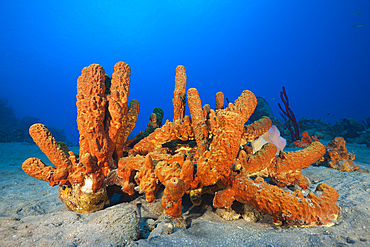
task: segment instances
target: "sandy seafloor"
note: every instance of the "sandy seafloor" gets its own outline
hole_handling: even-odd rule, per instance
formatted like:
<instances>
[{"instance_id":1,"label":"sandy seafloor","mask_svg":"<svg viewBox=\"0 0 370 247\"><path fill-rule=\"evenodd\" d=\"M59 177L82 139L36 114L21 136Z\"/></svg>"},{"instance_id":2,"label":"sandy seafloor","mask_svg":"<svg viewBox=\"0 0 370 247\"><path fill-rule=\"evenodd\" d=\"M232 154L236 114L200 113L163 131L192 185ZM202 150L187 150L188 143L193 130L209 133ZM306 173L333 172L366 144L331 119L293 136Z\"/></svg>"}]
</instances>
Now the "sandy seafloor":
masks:
<instances>
[{"instance_id":1,"label":"sandy seafloor","mask_svg":"<svg viewBox=\"0 0 370 247\"><path fill-rule=\"evenodd\" d=\"M117 204L95 213L83 214L68 211L58 198L57 187L49 187L46 182L39 181L25 174L21 168L22 161L30 157L39 157L46 163L51 164L37 146L26 143L0 143L0 246L122 246L126 244L130 246L370 246L370 173L344 173L323 167L317 167L311 166L307 169L303 170L303 174L313 182L309 188L312 192L318 183L325 183L334 187L339 193L339 199L337 205L341 207L339 219L333 227L298 228L285 226L280 227L273 225L271 217L267 216L264 220L256 223L250 223L242 219L231 221L225 221L215 214L210 206L192 209L185 216L187 228L173 228L174 232L170 235L152 234L150 238L143 238L133 241L138 225L137 211L139 214L141 223L150 218L156 219L157 215L152 212L156 204L149 205L140 197L134 202ZM356 155L355 163L364 169L370 169L370 149L363 146L347 143L346 147ZM78 152L77 148L71 150Z\"/></svg>"}]
</instances>

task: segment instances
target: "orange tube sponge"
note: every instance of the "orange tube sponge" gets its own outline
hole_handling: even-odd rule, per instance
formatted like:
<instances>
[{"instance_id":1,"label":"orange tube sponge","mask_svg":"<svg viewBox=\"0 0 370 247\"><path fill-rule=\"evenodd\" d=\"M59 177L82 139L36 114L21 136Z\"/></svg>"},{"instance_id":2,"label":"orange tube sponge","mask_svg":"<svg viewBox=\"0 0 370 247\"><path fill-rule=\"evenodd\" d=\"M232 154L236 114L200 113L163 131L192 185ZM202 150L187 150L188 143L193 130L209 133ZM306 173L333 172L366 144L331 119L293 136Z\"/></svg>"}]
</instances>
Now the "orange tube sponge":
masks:
<instances>
[{"instance_id":1,"label":"orange tube sponge","mask_svg":"<svg viewBox=\"0 0 370 247\"><path fill-rule=\"evenodd\" d=\"M189 108L192 120L192 126L194 133L195 139L197 143L198 149L198 154L199 156L208 149L208 141L207 143L208 134L207 127L205 119L203 112L202 105L197 89L191 87L188 91L188 100Z\"/></svg>"},{"instance_id":2,"label":"orange tube sponge","mask_svg":"<svg viewBox=\"0 0 370 247\"><path fill-rule=\"evenodd\" d=\"M135 184L130 179L132 175L132 174L135 170L138 171L141 169L145 159L143 156L136 155L138 156L132 157L124 157L120 159L119 159L118 163L117 176L122 180L121 184L122 186L122 190L130 195L132 195L135 193L134 188L135 188Z\"/></svg>"},{"instance_id":3,"label":"orange tube sponge","mask_svg":"<svg viewBox=\"0 0 370 247\"><path fill-rule=\"evenodd\" d=\"M139 186L140 191L145 193L146 200L147 202L151 202L155 200L156 196L155 195L160 185L159 181L155 174L154 170L155 166L154 167L153 161L150 155L148 153L145 158L143 165L140 170L135 179L137 183Z\"/></svg>"},{"instance_id":4,"label":"orange tube sponge","mask_svg":"<svg viewBox=\"0 0 370 247\"><path fill-rule=\"evenodd\" d=\"M203 110L204 118L207 119L208 119L211 108L209 104L205 104L202 109Z\"/></svg>"},{"instance_id":5,"label":"orange tube sponge","mask_svg":"<svg viewBox=\"0 0 370 247\"><path fill-rule=\"evenodd\" d=\"M300 191L295 191L294 193L286 192L279 188L264 182L262 178L257 178L254 182L242 173L235 177L231 186L222 191L216 192L213 203L214 207L224 207L229 208L232 204L234 200L254 206L258 210L264 213L272 215L275 224L279 225L284 221L294 226L316 226L321 225L328 226L332 226L337 218L339 213L339 207L335 204L339 196L337 191L333 188L324 184L317 185L316 191L320 192L318 196L313 193L309 193L306 199Z\"/></svg>"},{"instance_id":6,"label":"orange tube sponge","mask_svg":"<svg viewBox=\"0 0 370 247\"><path fill-rule=\"evenodd\" d=\"M22 169L29 175L36 178L41 180L48 181L52 187L58 184L68 184L68 175L72 168L72 162L68 158L66 154L47 128L47 127L41 124L35 124L30 127L29 132L35 143L39 146L41 150L57 168L47 166L40 160L36 158L31 158L26 160L22 165Z\"/></svg>"},{"instance_id":7,"label":"orange tube sponge","mask_svg":"<svg viewBox=\"0 0 370 247\"><path fill-rule=\"evenodd\" d=\"M160 181L165 187L165 189L161 201L161 205L165 210L167 214L173 217L180 217L182 214L181 208L182 202L182 198L185 193L190 187L190 185L193 180L193 172L194 168L192 163L190 160L186 160L183 164L181 168L177 162L169 164L166 162L159 162L155 168L155 172Z\"/></svg>"},{"instance_id":8,"label":"orange tube sponge","mask_svg":"<svg viewBox=\"0 0 370 247\"><path fill-rule=\"evenodd\" d=\"M223 92L217 92L216 95L216 99L215 110L225 109L224 108L224 96Z\"/></svg>"},{"instance_id":9,"label":"orange tube sponge","mask_svg":"<svg viewBox=\"0 0 370 247\"><path fill-rule=\"evenodd\" d=\"M280 186L298 185L305 189L309 186L308 180L301 174L301 170L318 160L326 151L324 146L318 142L313 142L306 149L288 153L281 152L276 156L277 147L269 142L254 154L248 149L247 143L253 141L269 130L272 124L268 116L250 125L244 126L257 105L256 95L247 90L243 91L236 101L224 109L224 96L220 91L216 96L216 106L214 110L207 104L203 106L197 89L191 88L186 92L186 70L184 66L177 66L173 101L174 111L173 122L168 121L161 127L161 121L163 114L159 114L159 110L152 113L145 138L126 140L137 121L139 109L139 102L133 99L127 109L131 69L126 63L120 62L115 65L110 87L104 84L109 82L101 65L94 64L83 69L77 84L77 122L80 133L80 151L79 160L71 151L69 156L65 154L45 126L38 124L30 128L31 137L57 168L47 166L35 157L25 161L22 166L26 173L38 179L47 181L53 186L59 184L59 197L71 210L79 212L93 212L102 208L108 199L107 187L114 184L122 187L122 191L132 195L137 191L144 193L148 202L154 201L160 184L165 187L161 203L167 214L176 217L182 216L181 207L183 194L189 192L195 205L200 203L202 193L212 193L217 191L214 200L214 207L230 207L234 200L249 204L264 212L272 215L276 223L284 221L294 225L332 225L337 216L339 209L335 204L339 195L331 186L321 185L317 188L321 195L309 194L305 199L301 192L288 193L277 187L264 182L261 177L268 177ZM186 99L188 103L191 117L184 115ZM248 178L252 176L257 176L255 181Z\"/></svg>"},{"instance_id":10,"label":"orange tube sponge","mask_svg":"<svg viewBox=\"0 0 370 247\"><path fill-rule=\"evenodd\" d=\"M127 149L127 146L131 144L130 143L127 139L132 131L133 129L136 125L138 118L140 106L139 101L135 99L132 99L129 104L126 117L123 124L124 127L119 131L121 131L118 137L117 138L116 151L115 149L116 155L116 159L122 158L123 156L123 151ZM119 145L124 142L123 148L122 149Z\"/></svg>"},{"instance_id":11,"label":"orange tube sponge","mask_svg":"<svg viewBox=\"0 0 370 247\"><path fill-rule=\"evenodd\" d=\"M80 134L80 156L88 153L97 158L98 165L102 174L107 177L113 166L113 154L116 149L115 158L122 157L125 140L127 133L123 134L128 125L129 121L131 126L135 122L127 117L131 117L136 120L138 112L135 110L132 115L127 114L127 105L131 71L129 66L123 62L119 62L115 65L108 96L104 94L106 93L105 82L105 73L103 67L97 64L93 64L83 69L81 75L77 81L77 110L78 114L77 119L77 123ZM138 109L138 103L133 106Z\"/></svg>"},{"instance_id":12,"label":"orange tube sponge","mask_svg":"<svg viewBox=\"0 0 370 247\"><path fill-rule=\"evenodd\" d=\"M173 122L177 121L175 120L180 120L184 117L185 113L186 93L186 81L187 79L185 66L180 65L176 67L175 85L174 96L174 97L172 101L173 102L174 110L174 115Z\"/></svg>"},{"instance_id":13,"label":"orange tube sponge","mask_svg":"<svg viewBox=\"0 0 370 247\"><path fill-rule=\"evenodd\" d=\"M301 170L309 167L313 163L317 161L325 154L326 150L324 145L319 142L313 142L305 149L287 153L280 154L280 155L276 160L269 168L269 177L280 186L282 187L286 185L296 184L305 190L309 185L308 180L301 174Z\"/></svg>"},{"instance_id":14,"label":"orange tube sponge","mask_svg":"<svg viewBox=\"0 0 370 247\"><path fill-rule=\"evenodd\" d=\"M235 167L236 170L243 170L247 176L258 176L271 178L278 186L283 187L296 184L303 189L307 189L309 185L308 180L301 174L301 170L306 168L321 158L325 153L325 146L318 142L313 142L310 146L302 150L286 153L282 152L279 157L275 157L277 148L274 144L270 143L265 144L262 149L255 154L248 154L243 150L241 150L237 159Z\"/></svg>"},{"instance_id":15,"label":"orange tube sponge","mask_svg":"<svg viewBox=\"0 0 370 247\"><path fill-rule=\"evenodd\" d=\"M241 135L243 130L244 124L242 117L236 113L222 110L217 114L218 122L218 129L215 134L208 150L201 153L199 159L197 167L197 175L203 186L212 185L221 179L227 179L231 172L231 168L238 153L240 146Z\"/></svg>"},{"instance_id":16,"label":"orange tube sponge","mask_svg":"<svg viewBox=\"0 0 370 247\"><path fill-rule=\"evenodd\" d=\"M215 133L218 127L217 117L216 116L216 112L212 109L210 109L207 116L207 124L209 135L209 136L213 136Z\"/></svg>"},{"instance_id":17,"label":"orange tube sponge","mask_svg":"<svg viewBox=\"0 0 370 247\"><path fill-rule=\"evenodd\" d=\"M27 160L23 162L22 167L23 171L28 175L33 177L39 180L47 181L52 186L58 185L61 181L61 184L68 182L68 179L65 178L69 175L63 172L62 175L60 179L55 179L53 175L55 173L56 169L53 167L45 165L40 159L36 158L28 158Z\"/></svg>"},{"instance_id":18,"label":"orange tube sponge","mask_svg":"<svg viewBox=\"0 0 370 247\"><path fill-rule=\"evenodd\" d=\"M243 145L254 140L265 133L266 132L271 128L272 124L272 122L267 116L263 116L262 118L248 125L245 125L242 137L242 143Z\"/></svg>"},{"instance_id":19,"label":"orange tube sponge","mask_svg":"<svg viewBox=\"0 0 370 247\"><path fill-rule=\"evenodd\" d=\"M165 124L160 128L155 129L155 131L135 145L131 151L132 153L137 154L145 155L150 152L157 148L161 148L163 144L172 141L177 140L181 140L185 141L186 140L193 139L194 135L191 123L189 116L185 116L182 121L170 122L167 120Z\"/></svg>"},{"instance_id":20,"label":"orange tube sponge","mask_svg":"<svg viewBox=\"0 0 370 247\"><path fill-rule=\"evenodd\" d=\"M227 108L227 110L237 113L243 118L244 123L247 122L247 121L254 111L257 105L257 100L255 96L252 92L248 90L244 90L237 100L236 99L233 105L231 102Z\"/></svg>"},{"instance_id":21,"label":"orange tube sponge","mask_svg":"<svg viewBox=\"0 0 370 247\"><path fill-rule=\"evenodd\" d=\"M112 156L113 152L116 150L116 159L123 157L123 150L124 144L127 138L125 135L125 130L127 127L127 122L129 121L127 118L127 108L129 92L130 78L131 72L130 67L125 62L119 62L115 64L111 82L110 93L107 97L109 103L108 108L110 115L108 123L108 135L110 146L109 144L108 156Z\"/></svg>"},{"instance_id":22,"label":"orange tube sponge","mask_svg":"<svg viewBox=\"0 0 370 247\"><path fill-rule=\"evenodd\" d=\"M39 147L41 150L58 169L68 170L71 169L72 165L71 161L68 159L67 155L62 148L54 138L50 132L45 125L41 124L35 124L30 127L29 132L34 141Z\"/></svg>"},{"instance_id":23,"label":"orange tube sponge","mask_svg":"<svg viewBox=\"0 0 370 247\"><path fill-rule=\"evenodd\" d=\"M106 161L106 156L108 152L108 141L106 137L104 126L104 121L107 102L105 96L105 72L102 66L96 64L92 64L82 70L81 76L77 79L77 113L78 111L77 119L77 123L80 134L80 155L87 153L89 153L98 158L99 161Z\"/></svg>"},{"instance_id":24,"label":"orange tube sponge","mask_svg":"<svg viewBox=\"0 0 370 247\"><path fill-rule=\"evenodd\" d=\"M275 145L271 143L266 143L261 150L254 154L248 154L243 150L241 150L237 159L235 167L236 170L242 170L249 176L255 176L268 177L269 175L268 169L275 160L275 155L277 149Z\"/></svg>"},{"instance_id":25,"label":"orange tube sponge","mask_svg":"<svg viewBox=\"0 0 370 247\"><path fill-rule=\"evenodd\" d=\"M133 100L127 110L128 97L131 71L129 66L123 62L119 62L115 65L110 87L106 87L105 82L109 81L102 66L93 64L83 69L77 81L77 123L80 134L80 160L71 151L69 157L65 154L45 126L38 124L30 127L30 133L36 143L57 168L48 167L38 159L34 158L26 160L22 166L26 173L39 179L47 181L53 186L58 184L64 187L59 191L61 200L71 209L80 212L91 212L104 206L104 202L107 198L107 192L105 187L115 182L119 185L123 184L122 179L112 176L118 172L112 172L118 158L123 157L124 144L138 117L139 105L137 100ZM94 199L96 194L100 195L96 201L97 205L88 202ZM127 181L127 191L131 185ZM107 179L109 174L111 179Z\"/></svg>"}]
</instances>

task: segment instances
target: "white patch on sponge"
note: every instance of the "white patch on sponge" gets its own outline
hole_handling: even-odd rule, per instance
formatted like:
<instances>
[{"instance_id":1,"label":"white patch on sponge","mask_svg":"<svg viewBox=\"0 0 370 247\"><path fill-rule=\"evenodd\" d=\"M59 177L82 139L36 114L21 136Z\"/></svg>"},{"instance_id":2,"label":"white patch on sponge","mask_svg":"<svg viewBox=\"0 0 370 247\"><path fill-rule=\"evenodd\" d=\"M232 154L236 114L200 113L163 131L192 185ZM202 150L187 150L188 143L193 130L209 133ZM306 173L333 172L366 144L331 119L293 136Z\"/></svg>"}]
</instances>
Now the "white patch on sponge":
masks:
<instances>
[{"instance_id":1,"label":"white patch on sponge","mask_svg":"<svg viewBox=\"0 0 370 247\"><path fill-rule=\"evenodd\" d=\"M254 154L260 150L263 146L264 145L267 143L269 143L263 138L265 137L261 136L260 137L251 142L251 145L253 149L253 154Z\"/></svg>"},{"instance_id":2,"label":"white patch on sponge","mask_svg":"<svg viewBox=\"0 0 370 247\"><path fill-rule=\"evenodd\" d=\"M262 147L264 145L267 143L272 143L277 147L277 151L276 155L277 155L285 148L286 144L286 139L285 139L280 136L280 132L277 127L274 124L268 131L258 138L252 142L251 141L251 145L253 149L253 153L259 151Z\"/></svg>"},{"instance_id":3,"label":"white patch on sponge","mask_svg":"<svg viewBox=\"0 0 370 247\"><path fill-rule=\"evenodd\" d=\"M93 188L92 190L93 181L91 173L90 175L85 177L84 184L81 188L81 191L85 193L93 193Z\"/></svg>"}]
</instances>

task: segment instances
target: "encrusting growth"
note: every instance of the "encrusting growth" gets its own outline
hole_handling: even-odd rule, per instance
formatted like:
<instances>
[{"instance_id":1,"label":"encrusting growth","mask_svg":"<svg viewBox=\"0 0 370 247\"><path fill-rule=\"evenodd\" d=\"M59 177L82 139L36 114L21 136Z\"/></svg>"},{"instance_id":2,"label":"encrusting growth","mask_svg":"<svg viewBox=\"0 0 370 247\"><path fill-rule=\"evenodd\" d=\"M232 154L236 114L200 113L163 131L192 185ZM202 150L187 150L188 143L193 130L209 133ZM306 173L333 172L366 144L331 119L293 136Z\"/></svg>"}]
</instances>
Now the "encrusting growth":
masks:
<instances>
[{"instance_id":1,"label":"encrusting growth","mask_svg":"<svg viewBox=\"0 0 370 247\"><path fill-rule=\"evenodd\" d=\"M234 200L248 204L265 213L272 215L275 223L280 225L283 221L295 226L333 225L339 213L339 208L336 204L338 197L337 191L328 185L320 184L316 189L318 195L310 193L305 198L301 191L288 192L278 188L296 184L305 190L310 184L300 171L320 159L326 152L325 148L319 141L313 141L307 148L293 152L277 151L275 144L269 142L256 151L252 151L250 143L269 131L272 125L271 120L266 116L253 123L246 125L257 104L257 99L252 92L245 90L235 101L224 107L224 96L221 91L216 94L215 110L207 104L203 105L198 90L192 87L186 91L186 68L180 64L176 69L174 97L172 101L174 109L174 117L172 122L168 120L161 126L163 111L157 107L150 117L147 130L131 140L126 140L138 119L139 103L136 99L128 103L131 68L125 63L119 61L115 66L109 90L105 88L105 71L100 65L94 64L83 69L77 85L77 122L80 135L80 151L79 158L71 152L67 156L44 125L37 124L30 127L30 133L36 143L57 168L47 166L36 158L30 158L23 163L23 168L26 173L38 179L48 181L52 186L60 184L59 195L62 201L71 209L78 212L91 212L101 209L109 200L107 193L111 185L118 185L126 194L143 193L148 202L155 201L160 185L164 186L161 204L167 214L173 217L182 217L182 199L185 193L189 193L194 205L200 205L202 193L214 193L213 207L231 207ZM190 116L185 115L186 99L190 112ZM262 177L268 178L277 185L266 183Z\"/></svg>"}]
</instances>

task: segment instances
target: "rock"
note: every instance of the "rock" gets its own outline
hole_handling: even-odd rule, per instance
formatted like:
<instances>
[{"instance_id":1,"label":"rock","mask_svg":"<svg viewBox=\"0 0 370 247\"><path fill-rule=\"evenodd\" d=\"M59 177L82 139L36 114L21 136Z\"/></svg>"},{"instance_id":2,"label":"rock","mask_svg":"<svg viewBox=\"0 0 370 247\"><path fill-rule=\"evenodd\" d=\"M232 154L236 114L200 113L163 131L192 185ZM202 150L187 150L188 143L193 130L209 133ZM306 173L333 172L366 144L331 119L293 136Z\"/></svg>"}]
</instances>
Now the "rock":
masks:
<instances>
[{"instance_id":1,"label":"rock","mask_svg":"<svg viewBox=\"0 0 370 247\"><path fill-rule=\"evenodd\" d=\"M265 215L261 212L258 211L253 207L247 204L242 204L238 202L234 202L234 203L231 208L226 208L228 209L222 208L217 208L215 212L216 214L225 220L236 220L240 218L241 217L248 222L256 222L263 219Z\"/></svg>"},{"instance_id":2,"label":"rock","mask_svg":"<svg viewBox=\"0 0 370 247\"><path fill-rule=\"evenodd\" d=\"M85 244L89 243L90 245L103 246L122 246L126 245L130 242L137 240L139 237L140 227L139 220L137 216L133 207L123 203L117 205L110 208L105 209L102 214L97 217L86 224L85 227L79 229L79 231L71 234L82 243Z\"/></svg>"},{"instance_id":3,"label":"rock","mask_svg":"<svg viewBox=\"0 0 370 247\"><path fill-rule=\"evenodd\" d=\"M231 208L217 208L215 211L216 215L217 215L225 220L236 220L240 218L242 216L239 213L235 212L235 210Z\"/></svg>"},{"instance_id":4,"label":"rock","mask_svg":"<svg viewBox=\"0 0 370 247\"><path fill-rule=\"evenodd\" d=\"M243 207L243 211L242 215L243 219L247 221L248 222L256 222L261 220L264 218L265 214L264 214L261 212L260 212L253 207L247 204L244 204Z\"/></svg>"},{"instance_id":5,"label":"rock","mask_svg":"<svg viewBox=\"0 0 370 247\"><path fill-rule=\"evenodd\" d=\"M360 144L364 144L368 147L370 147L370 129L367 130L358 137L355 140L356 143Z\"/></svg>"},{"instance_id":6,"label":"rock","mask_svg":"<svg viewBox=\"0 0 370 247\"><path fill-rule=\"evenodd\" d=\"M185 228L186 228L185 218L181 217L173 218L171 216L167 215L161 215L156 221L149 219L147 220L147 224L146 228L148 228L152 230L152 231L149 235L148 239L149 239L162 235L168 235L173 233L176 229Z\"/></svg>"},{"instance_id":7,"label":"rock","mask_svg":"<svg viewBox=\"0 0 370 247\"><path fill-rule=\"evenodd\" d=\"M361 132L365 130L364 126L359 122L356 120L352 118L343 118L340 122L333 125L333 129L336 133L336 136L340 136L345 138L346 139L351 138L355 138L359 136L359 132Z\"/></svg>"},{"instance_id":8,"label":"rock","mask_svg":"<svg viewBox=\"0 0 370 247\"><path fill-rule=\"evenodd\" d=\"M171 216L165 215L161 215L156 222L156 226L152 231L149 236L148 239L150 239L157 236L164 235L168 235L173 233L174 229L174 225L172 221Z\"/></svg>"}]
</instances>

